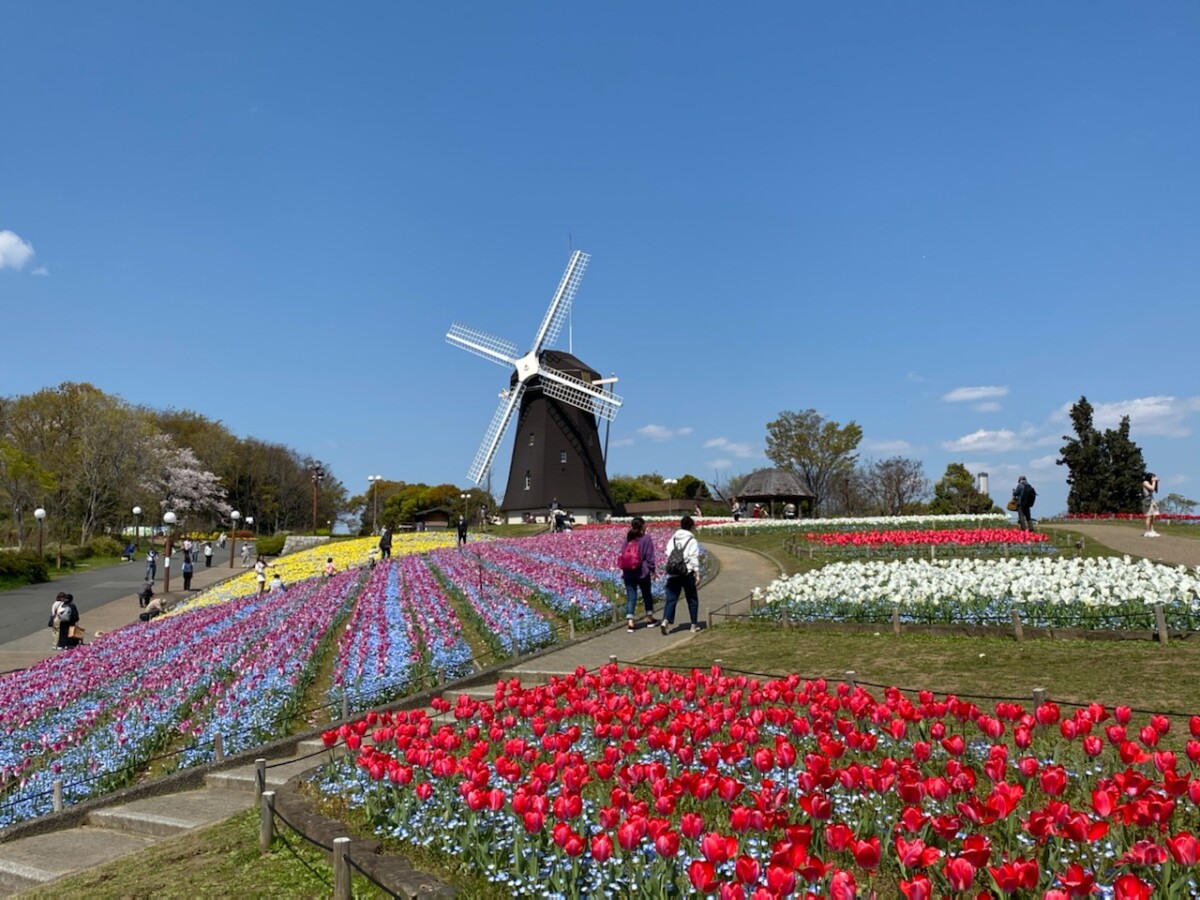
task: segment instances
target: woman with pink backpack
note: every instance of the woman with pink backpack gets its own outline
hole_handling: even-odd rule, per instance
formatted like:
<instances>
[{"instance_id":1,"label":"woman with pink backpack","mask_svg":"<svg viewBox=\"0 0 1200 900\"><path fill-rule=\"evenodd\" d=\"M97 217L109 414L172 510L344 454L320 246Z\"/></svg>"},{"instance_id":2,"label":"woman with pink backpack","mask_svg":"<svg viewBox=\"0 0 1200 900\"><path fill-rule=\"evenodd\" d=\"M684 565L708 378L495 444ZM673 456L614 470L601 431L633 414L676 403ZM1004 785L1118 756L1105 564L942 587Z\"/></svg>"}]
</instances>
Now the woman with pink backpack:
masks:
<instances>
[{"instance_id":1,"label":"woman with pink backpack","mask_svg":"<svg viewBox=\"0 0 1200 900\"><path fill-rule=\"evenodd\" d=\"M657 624L653 614L652 580L656 572L653 540L645 531L645 520L641 517L634 517L626 537L626 542L618 557L618 566L621 570L627 597L627 631L632 634L636 628L635 617L638 591L642 594L648 628Z\"/></svg>"}]
</instances>

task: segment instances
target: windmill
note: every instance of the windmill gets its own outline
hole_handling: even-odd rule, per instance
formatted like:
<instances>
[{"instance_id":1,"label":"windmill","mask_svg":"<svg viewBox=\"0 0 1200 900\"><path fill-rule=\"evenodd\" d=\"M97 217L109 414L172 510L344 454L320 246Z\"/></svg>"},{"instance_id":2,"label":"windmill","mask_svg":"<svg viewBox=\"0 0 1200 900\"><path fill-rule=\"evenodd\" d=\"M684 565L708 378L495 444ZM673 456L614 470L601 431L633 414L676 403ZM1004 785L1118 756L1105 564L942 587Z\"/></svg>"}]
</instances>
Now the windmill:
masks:
<instances>
[{"instance_id":1,"label":"windmill","mask_svg":"<svg viewBox=\"0 0 1200 900\"><path fill-rule=\"evenodd\" d=\"M467 474L475 484L483 482L514 415L519 425L502 509L510 521L521 521L525 515L543 515L553 501L585 519L608 514L613 509L597 427L597 417L612 421L623 402L610 388L616 378L605 378L569 353L548 349L560 332L589 261L589 255L576 250L570 260L528 352L519 357L516 344L454 322L446 336L447 342L511 370L510 379Z\"/></svg>"}]
</instances>

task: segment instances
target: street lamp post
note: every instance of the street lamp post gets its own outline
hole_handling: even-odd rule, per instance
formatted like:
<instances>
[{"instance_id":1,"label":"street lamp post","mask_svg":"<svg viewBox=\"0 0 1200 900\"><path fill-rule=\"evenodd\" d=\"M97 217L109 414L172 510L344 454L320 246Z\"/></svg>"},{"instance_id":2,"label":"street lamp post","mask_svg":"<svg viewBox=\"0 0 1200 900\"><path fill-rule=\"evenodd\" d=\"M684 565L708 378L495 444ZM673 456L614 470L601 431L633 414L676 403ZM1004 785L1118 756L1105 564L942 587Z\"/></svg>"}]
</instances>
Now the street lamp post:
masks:
<instances>
[{"instance_id":1,"label":"street lamp post","mask_svg":"<svg viewBox=\"0 0 1200 900\"><path fill-rule=\"evenodd\" d=\"M668 516L673 515L674 511L674 506L673 487L678 483L678 479L671 478L667 478L663 480L664 486L668 486L669 501Z\"/></svg>"},{"instance_id":2,"label":"street lamp post","mask_svg":"<svg viewBox=\"0 0 1200 900\"><path fill-rule=\"evenodd\" d=\"M253 516L246 515L245 520L247 527L251 528L253 537L256 539L255 520Z\"/></svg>"},{"instance_id":3,"label":"street lamp post","mask_svg":"<svg viewBox=\"0 0 1200 900\"><path fill-rule=\"evenodd\" d=\"M236 536L237 523L241 516L238 510L231 511L231 522L232 520L230 547L230 558L229 567L234 568L234 553L237 541Z\"/></svg>"},{"instance_id":4,"label":"street lamp post","mask_svg":"<svg viewBox=\"0 0 1200 900\"><path fill-rule=\"evenodd\" d=\"M134 520L135 542L135 551L140 551L140 536L139 521L142 511L141 506L135 506L132 510Z\"/></svg>"},{"instance_id":5,"label":"street lamp post","mask_svg":"<svg viewBox=\"0 0 1200 900\"><path fill-rule=\"evenodd\" d=\"M372 493L373 509L373 522L372 533L378 533L378 484L382 479L382 475L368 475L369 489Z\"/></svg>"},{"instance_id":6,"label":"street lamp post","mask_svg":"<svg viewBox=\"0 0 1200 900\"><path fill-rule=\"evenodd\" d=\"M319 487L325 476L325 472L321 463L315 462L312 467L312 527L313 535L316 536L317 532L317 512Z\"/></svg>"},{"instance_id":7,"label":"street lamp post","mask_svg":"<svg viewBox=\"0 0 1200 900\"><path fill-rule=\"evenodd\" d=\"M463 502L463 516L466 520L469 516L468 502L470 495L464 492L460 494L460 498Z\"/></svg>"},{"instance_id":8,"label":"street lamp post","mask_svg":"<svg viewBox=\"0 0 1200 900\"><path fill-rule=\"evenodd\" d=\"M39 528L38 551L39 558L43 553L43 524L46 514L45 508L40 507L34 510L34 515L38 522Z\"/></svg>"},{"instance_id":9,"label":"street lamp post","mask_svg":"<svg viewBox=\"0 0 1200 900\"><path fill-rule=\"evenodd\" d=\"M164 585L163 590L164 594L169 592L169 588L172 546L172 538L173 526L177 520L176 513L169 511L164 514L163 519L166 530L166 541L164 559Z\"/></svg>"}]
</instances>

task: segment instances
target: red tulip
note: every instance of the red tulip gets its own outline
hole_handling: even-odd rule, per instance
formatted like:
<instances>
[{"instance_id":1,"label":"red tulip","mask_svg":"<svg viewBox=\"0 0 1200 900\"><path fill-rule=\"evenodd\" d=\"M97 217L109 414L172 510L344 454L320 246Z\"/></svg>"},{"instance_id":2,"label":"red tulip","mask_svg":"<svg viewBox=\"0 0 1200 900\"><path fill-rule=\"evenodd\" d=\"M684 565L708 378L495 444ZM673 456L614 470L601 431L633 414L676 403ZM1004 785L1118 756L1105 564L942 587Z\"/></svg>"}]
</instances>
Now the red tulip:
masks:
<instances>
[{"instance_id":1,"label":"red tulip","mask_svg":"<svg viewBox=\"0 0 1200 900\"><path fill-rule=\"evenodd\" d=\"M709 894L714 892L717 886L715 878L715 869L713 863L695 859L689 866L688 871L689 878L694 888L702 894Z\"/></svg>"},{"instance_id":2,"label":"red tulip","mask_svg":"<svg viewBox=\"0 0 1200 900\"><path fill-rule=\"evenodd\" d=\"M873 836L866 840L856 840L851 845L851 851L858 866L867 871L874 871L879 865L881 856L879 836Z\"/></svg>"},{"instance_id":3,"label":"red tulip","mask_svg":"<svg viewBox=\"0 0 1200 900\"><path fill-rule=\"evenodd\" d=\"M1167 839L1167 848L1171 856L1177 864L1185 866L1195 866L1200 860L1200 841L1189 832L1181 832Z\"/></svg>"},{"instance_id":4,"label":"red tulip","mask_svg":"<svg viewBox=\"0 0 1200 900\"><path fill-rule=\"evenodd\" d=\"M976 867L966 859L961 857L952 857L947 860L943 869L943 874L953 891L964 891L968 890L976 875Z\"/></svg>"},{"instance_id":5,"label":"red tulip","mask_svg":"<svg viewBox=\"0 0 1200 900\"><path fill-rule=\"evenodd\" d=\"M600 834L593 837L591 844L591 855L597 862L601 863L605 862L612 856L614 848L612 841L606 834Z\"/></svg>"},{"instance_id":6,"label":"red tulip","mask_svg":"<svg viewBox=\"0 0 1200 900\"><path fill-rule=\"evenodd\" d=\"M697 839L703 831L704 825L703 817L695 813L684 813L680 818L680 832L686 837L692 840Z\"/></svg>"},{"instance_id":7,"label":"red tulip","mask_svg":"<svg viewBox=\"0 0 1200 900\"><path fill-rule=\"evenodd\" d=\"M735 875L739 881L745 884L756 884L760 876L760 865L754 858L743 854L736 859L735 864Z\"/></svg>"},{"instance_id":8,"label":"red tulip","mask_svg":"<svg viewBox=\"0 0 1200 900\"><path fill-rule=\"evenodd\" d=\"M1125 873L1116 878L1113 885L1113 894L1114 900L1149 900L1153 893L1152 886L1145 883L1132 873Z\"/></svg>"},{"instance_id":9,"label":"red tulip","mask_svg":"<svg viewBox=\"0 0 1200 900\"><path fill-rule=\"evenodd\" d=\"M857 884L851 873L843 870L837 870L830 880L829 895L830 900L857 900L858 896Z\"/></svg>"},{"instance_id":10,"label":"red tulip","mask_svg":"<svg viewBox=\"0 0 1200 900\"><path fill-rule=\"evenodd\" d=\"M1058 881L1070 896L1087 896L1095 891L1095 878L1093 874L1085 871L1078 863L1071 863L1064 872L1060 873Z\"/></svg>"},{"instance_id":11,"label":"red tulip","mask_svg":"<svg viewBox=\"0 0 1200 900\"><path fill-rule=\"evenodd\" d=\"M899 884L900 889L906 900L931 900L934 896L931 881L925 874L918 874L911 880L907 881L901 880Z\"/></svg>"},{"instance_id":12,"label":"red tulip","mask_svg":"<svg viewBox=\"0 0 1200 900\"><path fill-rule=\"evenodd\" d=\"M670 858L674 856L678 853L680 842L680 837L677 832L668 830L660 833L655 839L654 843L657 854L661 857L666 858Z\"/></svg>"},{"instance_id":13,"label":"red tulip","mask_svg":"<svg viewBox=\"0 0 1200 900\"><path fill-rule=\"evenodd\" d=\"M767 867L766 876L766 883L769 890L777 896L786 896L792 893L796 886L796 872L789 867L771 864Z\"/></svg>"}]
</instances>

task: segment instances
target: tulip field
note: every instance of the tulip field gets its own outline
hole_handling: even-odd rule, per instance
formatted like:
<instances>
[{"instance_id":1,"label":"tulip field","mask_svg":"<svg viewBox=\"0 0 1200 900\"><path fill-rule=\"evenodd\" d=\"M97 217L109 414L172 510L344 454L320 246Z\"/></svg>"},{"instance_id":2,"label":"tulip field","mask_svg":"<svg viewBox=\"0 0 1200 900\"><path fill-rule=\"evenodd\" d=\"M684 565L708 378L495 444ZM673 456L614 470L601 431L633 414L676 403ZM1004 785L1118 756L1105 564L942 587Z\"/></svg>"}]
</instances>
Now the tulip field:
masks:
<instances>
[{"instance_id":1,"label":"tulip field","mask_svg":"<svg viewBox=\"0 0 1200 900\"><path fill-rule=\"evenodd\" d=\"M1189 897L1200 893L1200 716L1170 718L1122 707L973 703L954 696L709 670L641 671L609 665L534 687L502 680L488 702L450 694L427 712L371 713L325 732L326 743L345 742L353 754L325 768L319 786L361 810L380 834L426 848L505 895L581 897L908 897ZM476 539L458 549L452 535L396 535L393 560L372 560L370 538L331 544L275 561L286 589L258 596L252 573L242 574L157 619L125 627L0 680L0 827L50 812L52 780L61 778L69 805L155 772L209 761L219 734L228 753L251 748L311 721L316 707L363 709L561 640L569 622L581 630L611 622L621 584L615 564L625 526L616 524L518 539ZM754 620L884 621L896 610L906 622L1005 622L1014 608L1031 625L1148 629L1159 604L1171 628L1200 631L1200 571L1117 557L1066 557L1038 536L1010 530L995 516L951 519L806 520L788 528L814 545L889 547L913 559L832 561L764 586L756 598ZM1027 547L1004 558L925 559L926 548L946 544L964 548ZM671 522L651 527L661 568ZM699 527L701 540L732 525L715 521ZM336 575L320 575L326 557L335 556Z\"/></svg>"},{"instance_id":2,"label":"tulip field","mask_svg":"<svg viewBox=\"0 0 1200 900\"><path fill-rule=\"evenodd\" d=\"M397 535L392 559L365 566L372 539L336 543L282 558L271 566L288 587L259 596L253 573L243 573L148 623L135 623L0 680L0 827L50 812L53 780L62 779L68 805L127 784L151 766L182 767L212 760L216 735L230 753L270 741L303 719L305 700L339 710L343 696L355 707L380 702L474 670L472 639L490 663L555 643L569 620L582 629L610 622L620 574L610 565L621 545L621 528L512 541L476 542L459 551L452 535ZM322 660L332 655L330 684L313 684ZM331 555L339 572L327 580L318 574ZM654 530L661 546L670 530Z\"/></svg>"},{"instance_id":3,"label":"tulip field","mask_svg":"<svg viewBox=\"0 0 1200 900\"><path fill-rule=\"evenodd\" d=\"M493 884L501 895L520 897L666 897L687 894L722 898L993 897L1195 897L1200 891L1200 715L1184 722L1096 704L1067 711L1048 701L1030 709L1010 701L983 707L953 696L907 695L895 687L872 694L862 687L789 677L769 679L711 671L642 671L609 665L532 687L501 681L489 701L463 695L437 704L435 720L422 711L373 714L325 733L328 746L344 740L353 754L327 768L320 785L362 809L380 834L442 853L451 864ZM1178 727L1191 731L1184 754L1159 748L1161 738Z\"/></svg>"}]
</instances>

